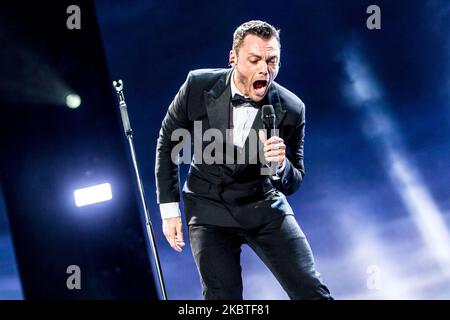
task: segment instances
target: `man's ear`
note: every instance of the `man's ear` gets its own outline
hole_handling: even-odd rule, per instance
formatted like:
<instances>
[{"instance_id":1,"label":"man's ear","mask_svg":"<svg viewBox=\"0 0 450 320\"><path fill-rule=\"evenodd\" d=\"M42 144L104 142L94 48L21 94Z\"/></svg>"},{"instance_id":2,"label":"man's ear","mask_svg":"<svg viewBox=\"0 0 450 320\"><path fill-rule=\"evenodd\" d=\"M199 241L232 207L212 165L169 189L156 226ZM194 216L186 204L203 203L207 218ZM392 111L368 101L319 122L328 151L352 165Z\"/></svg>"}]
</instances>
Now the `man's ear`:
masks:
<instances>
[{"instance_id":1,"label":"man's ear","mask_svg":"<svg viewBox=\"0 0 450 320\"><path fill-rule=\"evenodd\" d=\"M229 66L230 66L234 68L236 61L236 55L234 51L232 50L230 50L229 57Z\"/></svg>"}]
</instances>

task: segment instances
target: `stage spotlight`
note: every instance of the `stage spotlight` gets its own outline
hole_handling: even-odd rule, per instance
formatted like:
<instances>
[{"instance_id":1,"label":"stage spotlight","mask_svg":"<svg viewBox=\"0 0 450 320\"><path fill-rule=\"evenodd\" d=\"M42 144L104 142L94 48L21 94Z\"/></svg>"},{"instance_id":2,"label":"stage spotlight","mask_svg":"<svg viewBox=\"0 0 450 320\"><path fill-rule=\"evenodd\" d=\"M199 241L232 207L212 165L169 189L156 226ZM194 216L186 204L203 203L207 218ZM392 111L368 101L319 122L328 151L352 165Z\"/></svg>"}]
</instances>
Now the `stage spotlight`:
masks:
<instances>
[{"instance_id":1,"label":"stage spotlight","mask_svg":"<svg viewBox=\"0 0 450 320\"><path fill-rule=\"evenodd\" d=\"M89 187L78 189L74 191L75 203L77 207L80 207L96 203L107 201L112 199L112 194L111 187L109 183L101 184Z\"/></svg>"},{"instance_id":2,"label":"stage spotlight","mask_svg":"<svg viewBox=\"0 0 450 320\"><path fill-rule=\"evenodd\" d=\"M73 93L66 95L66 103L67 107L72 108L70 109L75 109L79 107L81 103L81 99L79 95L74 93Z\"/></svg>"}]
</instances>

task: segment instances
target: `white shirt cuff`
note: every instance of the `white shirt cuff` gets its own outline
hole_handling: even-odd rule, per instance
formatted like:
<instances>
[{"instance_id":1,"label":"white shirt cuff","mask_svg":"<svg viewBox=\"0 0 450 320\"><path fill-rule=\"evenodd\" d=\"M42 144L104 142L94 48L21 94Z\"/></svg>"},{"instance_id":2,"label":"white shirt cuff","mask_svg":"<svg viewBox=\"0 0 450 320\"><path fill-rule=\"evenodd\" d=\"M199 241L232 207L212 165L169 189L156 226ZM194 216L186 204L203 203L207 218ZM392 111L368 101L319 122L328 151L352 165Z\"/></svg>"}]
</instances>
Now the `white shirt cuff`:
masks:
<instances>
[{"instance_id":1,"label":"white shirt cuff","mask_svg":"<svg viewBox=\"0 0 450 320\"><path fill-rule=\"evenodd\" d=\"M182 216L179 208L179 202L171 202L169 203L163 203L159 205L160 208L161 218L164 219Z\"/></svg>"}]
</instances>

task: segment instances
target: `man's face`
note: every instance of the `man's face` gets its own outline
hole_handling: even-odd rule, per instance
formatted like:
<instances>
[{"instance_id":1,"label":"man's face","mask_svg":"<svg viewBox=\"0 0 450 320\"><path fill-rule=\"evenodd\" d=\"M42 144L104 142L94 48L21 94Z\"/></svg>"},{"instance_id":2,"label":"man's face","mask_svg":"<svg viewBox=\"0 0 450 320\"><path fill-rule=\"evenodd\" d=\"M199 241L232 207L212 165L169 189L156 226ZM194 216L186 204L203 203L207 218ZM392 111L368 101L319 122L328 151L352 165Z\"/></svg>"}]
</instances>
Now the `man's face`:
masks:
<instances>
[{"instance_id":1,"label":"man's face","mask_svg":"<svg viewBox=\"0 0 450 320\"><path fill-rule=\"evenodd\" d=\"M254 101L259 101L263 99L271 83L276 77L279 71L280 49L277 39L273 37L267 40L252 34L247 34L237 53L232 50L230 52L230 62L235 70L235 85L239 90Z\"/></svg>"}]
</instances>

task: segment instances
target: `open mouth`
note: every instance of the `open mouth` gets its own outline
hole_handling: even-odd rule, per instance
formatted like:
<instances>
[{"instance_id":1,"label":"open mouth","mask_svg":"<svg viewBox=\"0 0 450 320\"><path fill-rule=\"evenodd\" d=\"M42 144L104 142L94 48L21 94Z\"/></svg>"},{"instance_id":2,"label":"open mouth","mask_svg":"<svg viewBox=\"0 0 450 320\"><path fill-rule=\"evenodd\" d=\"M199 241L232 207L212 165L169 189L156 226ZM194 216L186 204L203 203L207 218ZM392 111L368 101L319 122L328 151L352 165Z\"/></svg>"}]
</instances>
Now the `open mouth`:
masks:
<instances>
[{"instance_id":1,"label":"open mouth","mask_svg":"<svg viewBox=\"0 0 450 320\"><path fill-rule=\"evenodd\" d=\"M268 81L266 80L256 80L253 84L253 88L257 95L261 96L265 94L268 83Z\"/></svg>"}]
</instances>

